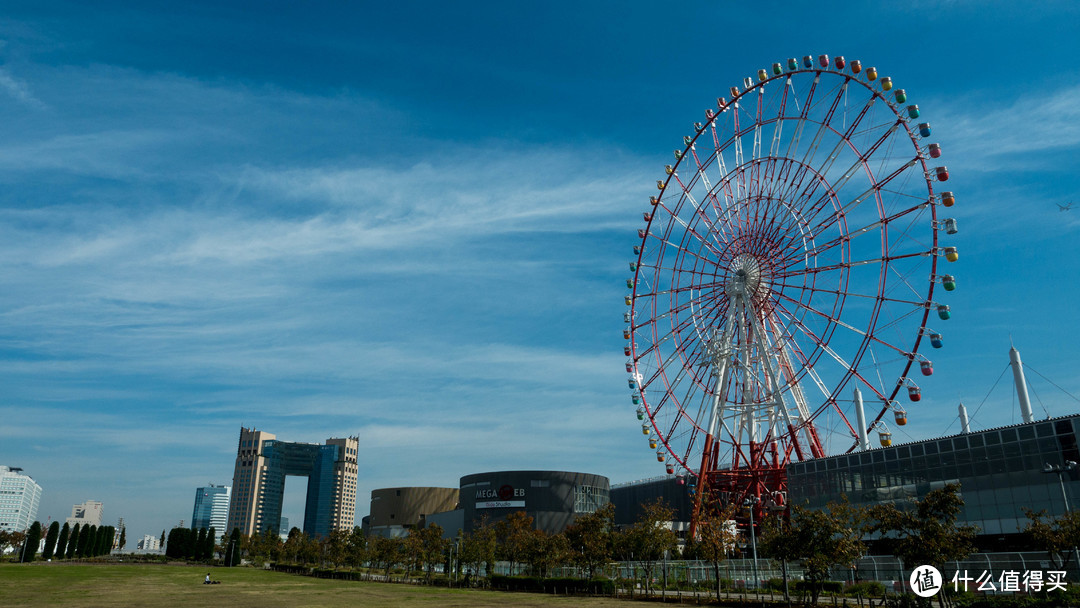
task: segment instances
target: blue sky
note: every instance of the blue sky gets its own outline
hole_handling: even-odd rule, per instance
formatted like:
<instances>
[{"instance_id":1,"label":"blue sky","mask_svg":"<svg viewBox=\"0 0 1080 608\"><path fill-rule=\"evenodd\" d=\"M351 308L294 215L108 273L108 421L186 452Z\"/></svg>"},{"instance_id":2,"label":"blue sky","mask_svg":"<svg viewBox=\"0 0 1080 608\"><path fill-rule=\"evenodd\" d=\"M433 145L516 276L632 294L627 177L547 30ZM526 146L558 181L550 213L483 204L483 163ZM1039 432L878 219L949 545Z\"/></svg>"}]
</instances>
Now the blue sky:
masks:
<instances>
[{"instance_id":1,"label":"blue sky","mask_svg":"<svg viewBox=\"0 0 1080 608\"><path fill-rule=\"evenodd\" d=\"M75 501L102 500L108 522L124 516L132 538L190 520L195 486L230 482L239 426L256 426L287 440L321 442L331 436L361 436L359 516L366 514L370 489L400 485L455 485L462 474L516 468L582 470L625 481L661 474L628 401L622 351L623 283L644 204L682 137L719 94L775 61L819 52L862 59L914 92L945 150L962 231L946 348L932 353L936 370L899 441L953 432L959 398L974 412L1007 363L1010 335L1029 366L1065 392L1029 372L1037 417L1077 412L1080 274L1080 208L1064 214L1054 205L1080 201L1079 8L1074 2L918 2L688 4L666 8L644 3L333 3L185 3L156 9L147 3L8 2L0 20L0 463L24 467L46 490L39 518L64 518ZM1020 421L1005 378L973 417L976 429ZM296 493L290 484L291 518L301 518Z\"/></svg>"}]
</instances>

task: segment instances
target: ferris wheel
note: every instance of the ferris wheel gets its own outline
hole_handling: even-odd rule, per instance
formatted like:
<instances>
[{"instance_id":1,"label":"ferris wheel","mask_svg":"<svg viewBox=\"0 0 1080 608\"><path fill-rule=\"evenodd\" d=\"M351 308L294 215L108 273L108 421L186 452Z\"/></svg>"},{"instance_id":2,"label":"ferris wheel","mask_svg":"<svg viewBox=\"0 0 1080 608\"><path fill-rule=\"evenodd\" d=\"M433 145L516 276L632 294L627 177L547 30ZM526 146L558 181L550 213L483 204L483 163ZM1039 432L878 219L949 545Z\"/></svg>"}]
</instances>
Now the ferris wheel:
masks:
<instances>
[{"instance_id":1,"label":"ferris wheel","mask_svg":"<svg viewBox=\"0 0 1080 608\"><path fill-rule=\"evenodd\" d=\"M702 501L741 502L750 497L761 509L786 503L785 466L792 462L869 448L874 433L883 446L892 442L888 424L904 425L908 419L905 405L922 399L917 378L934 374L933 364L919 347L942 348L943 335L926 324L943 325L951 315L947 302L935 298L956 288L955 277L939 272L959 255L947 238L958 231L955 218L939 219L939 208L954 206L954 194L934 189L950 177L930 126L905 91L860 62L823 55L776 63L730 90L683 139L644 213L627 288L624 337L630 395L658 461Z\"/></svg>"}]
</instances>

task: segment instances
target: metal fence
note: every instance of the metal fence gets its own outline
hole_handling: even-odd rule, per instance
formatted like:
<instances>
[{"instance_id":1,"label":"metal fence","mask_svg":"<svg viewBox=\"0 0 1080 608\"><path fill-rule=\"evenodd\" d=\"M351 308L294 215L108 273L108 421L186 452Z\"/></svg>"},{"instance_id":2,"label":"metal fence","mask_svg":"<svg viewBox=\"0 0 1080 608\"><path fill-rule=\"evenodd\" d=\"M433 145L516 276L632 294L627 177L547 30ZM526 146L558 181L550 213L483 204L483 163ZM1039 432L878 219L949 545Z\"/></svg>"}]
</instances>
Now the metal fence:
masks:
<instances>
[{"instance_id":1,"label":"metal fence","mask_svg":"<svg viewBox=\"0 0 1080 608\"><path fill-rule=\"evenodd\" d=\"M1000 582L1001 575L1014 571L1023 579L1023 573L1034 571L1050 572L1055 568L1045 552L975 553L966 559L947 563L942 573L946 582L950 581L956 573L965 573L973 579L984 573L989 573L992 580ZM897 558L890 556L865 556L857 561L852 568L833 568L830 580L852 583L871 581L882 582L889 591L903 591L912 571ZM768 579L781 579L783 575L781 565L769 559L730 559L720 563L720 579L732 581L735 588L759 588L767 586ZM654 563L651 575L659 584L667 580L668 586L682 584L694 586L716 580L712 563L703 561L663 560ZM624 579L640 580L645 576L641 562L625 561L610 564L604 574ZM550 575L558 577L582 577L586 575L579 568L561 567L553 570ZM804 570L796 563L790 563L787 569L789 582L804 579ZM496 574L511 574L508 563L498 562L494 569ZM1073 569L1064 579L1074 582L1080 581L1077 570ZM514 574L525 574L529 568L523 564L515 564ZM991 593L1002 591L1000 584L995 584L995 588L982 590Z\"/></svg>"}]
</instances>

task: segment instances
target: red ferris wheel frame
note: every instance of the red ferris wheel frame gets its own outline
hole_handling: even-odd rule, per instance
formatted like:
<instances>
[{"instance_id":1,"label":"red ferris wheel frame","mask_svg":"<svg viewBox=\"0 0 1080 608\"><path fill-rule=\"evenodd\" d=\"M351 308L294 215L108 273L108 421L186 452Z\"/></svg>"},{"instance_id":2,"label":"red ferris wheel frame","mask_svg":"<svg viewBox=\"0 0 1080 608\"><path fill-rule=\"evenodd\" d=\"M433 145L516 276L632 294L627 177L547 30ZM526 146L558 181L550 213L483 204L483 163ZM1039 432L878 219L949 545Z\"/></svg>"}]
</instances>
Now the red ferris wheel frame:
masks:
<instances>
[{"instance_id":1,"label":"red ferris wheel frame","mask_svg":"<svg viewBox=\"0 0 1080 608\"><path fill-rule=\"evenodd\" d=\"M933 301L935 284L956 287L952 275L938 275L938 256L957 259L955 247L938 247L939 228L955 234L955 220L938 221L937 208L954 204L952 193L934 194L934 183L949 179L946 167L929 168L927 161L941 156L941 145L929 142L930 124L914 122L921 113L888 78L878 78L876 70L822 55L764 69L706 112L706 123L696 123L650 201L628 284L625 337L629 383L643 429L669 473L685 478L697 501L739 502L752 498L759 509L786 502L786 466L792 462L866 448L870 431L888 432L884 418L891 410L902 425L907 414L896 398L904 390L914 402L922 396L910 374L915 363L925 376L934 373L931 362L918 353L924 334L939 348L942 336L926 327L932 309L945 321L949 306ZM886 385L881 369L902 360L896 384ZM862 390L871 400L870 416L862 417ZM850 403L841 393L854 385Z\"/></svg>"}]
</instances>

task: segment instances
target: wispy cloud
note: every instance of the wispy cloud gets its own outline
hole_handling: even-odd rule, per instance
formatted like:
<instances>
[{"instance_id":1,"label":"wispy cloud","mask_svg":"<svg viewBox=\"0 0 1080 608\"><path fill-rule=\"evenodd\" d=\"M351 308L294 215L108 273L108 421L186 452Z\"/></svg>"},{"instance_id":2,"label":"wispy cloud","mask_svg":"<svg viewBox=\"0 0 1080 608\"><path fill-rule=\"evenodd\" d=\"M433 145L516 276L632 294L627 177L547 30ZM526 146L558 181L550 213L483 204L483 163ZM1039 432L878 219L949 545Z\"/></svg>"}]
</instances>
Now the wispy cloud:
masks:
<instances>
[{"instance_id":1,"label":"wispy cloud","mask_svg":"<svg viewBox=\"0 0 1080 608\"><path fill-rule=\"evenodd\" d=\"M11 75L9 71L5 68L0 67L0 88L13 98L22 104L32 108L39 109L44 108L44 104L34 96L26 82L18 79Z\"/></svg>"}]
</instances>

